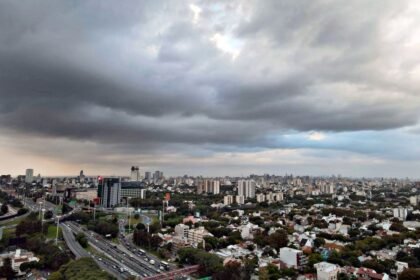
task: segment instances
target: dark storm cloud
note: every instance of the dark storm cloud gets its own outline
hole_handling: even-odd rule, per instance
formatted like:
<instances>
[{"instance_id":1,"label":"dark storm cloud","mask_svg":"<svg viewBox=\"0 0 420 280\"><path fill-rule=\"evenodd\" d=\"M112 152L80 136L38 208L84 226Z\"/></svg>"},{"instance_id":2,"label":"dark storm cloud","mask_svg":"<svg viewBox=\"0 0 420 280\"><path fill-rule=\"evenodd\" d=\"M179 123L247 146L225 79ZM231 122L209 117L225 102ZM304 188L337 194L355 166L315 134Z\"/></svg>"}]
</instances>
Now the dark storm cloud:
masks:
<instances>
[{"instance_id":1,"label":"dark storm cloud","mask_svg":"<svg viewBox=\"0 0 420 280\"><path fill-rule=\"evenodd\" d=\"M15 1L1 1L0 7L0 126L22 133L110 144L124 144L119 149L147 150L157 148L161 144L207 144L247 147L273 146L267 139L274 134L286 131L310 131L314 130L337 131L380 130L417 124L416 95L408 101L405 95L413 95L405 81L391 81L383 72L387 64L381 64L381 25L394 13L400 12L404 6L380 1L369 3L358 1L351 5L321 1L251 1L241 4L247 7L248 17L230 17L238 3L227 5L209 2L197 2L203 10L202 18L195 24L188 6L184 1L126 1L122 2L106 1L42 1L38 3ZM235 59L212 40L216 32L229 32L241 44L227 40L227 49L236 47L241 54ZM348 92L342 93L343 88L335 84L348 84Z\"/></svg>"}]
</instances>

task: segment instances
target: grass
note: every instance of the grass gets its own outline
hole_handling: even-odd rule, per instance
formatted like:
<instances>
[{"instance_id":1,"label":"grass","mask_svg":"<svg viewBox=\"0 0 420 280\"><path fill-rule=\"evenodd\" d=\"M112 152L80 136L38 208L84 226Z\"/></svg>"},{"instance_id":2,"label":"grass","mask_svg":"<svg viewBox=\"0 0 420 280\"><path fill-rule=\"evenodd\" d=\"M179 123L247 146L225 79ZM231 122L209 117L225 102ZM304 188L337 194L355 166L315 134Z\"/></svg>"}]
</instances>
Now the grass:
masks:
<instances>
[{"instance_id":1,"label":"grass","mask_svg":"<svg viewBox=\"0 0 420 280\"><path fill-rule=\"evenodd\" d=\"M11 220L9 220L1 221L0 224L2 226L7 226L16 225L21 221L26 218L25 216L23 217L19 217L15 219Z\"/></svg>"},{"instance_id":2,"label":"grass","mask_svg":"<svg viewBox=\"0 0 420 280\"><path fill-rule=\"evenodd\" d=\"M47 234L47 238L50 239L54 239L56 238L57 226L53 225L49 225ZM59 238L63 237L62 236L61 228L59 228Z\"/></svg>"}]
</instances>

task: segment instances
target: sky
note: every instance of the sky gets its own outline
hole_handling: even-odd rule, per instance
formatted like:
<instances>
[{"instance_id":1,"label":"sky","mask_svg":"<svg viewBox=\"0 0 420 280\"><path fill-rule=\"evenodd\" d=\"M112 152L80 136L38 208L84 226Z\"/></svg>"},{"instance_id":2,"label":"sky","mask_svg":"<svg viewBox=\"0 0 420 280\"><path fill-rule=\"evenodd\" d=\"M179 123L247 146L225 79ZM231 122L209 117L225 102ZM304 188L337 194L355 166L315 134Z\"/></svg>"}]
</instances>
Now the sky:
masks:
<instances>
[{"instance_id":1,"label":"sky","mask_svg":"<svg viewBox=\"0 0 420 280\"><path fill-rule=\"evenodd\" d=\"M142 171L162 170L166 175L245 176L251 173L360 176L371 176L420 178L420 28L420 2L415 0L295 1L272 0L134 1L24 1L2 0L0 8L0 174L24 174L26 168L35 168L35 174L50 175L76 175L82 168L86 174L128 175L131 165L138 165Z\"/></svg>"}]
</instances>

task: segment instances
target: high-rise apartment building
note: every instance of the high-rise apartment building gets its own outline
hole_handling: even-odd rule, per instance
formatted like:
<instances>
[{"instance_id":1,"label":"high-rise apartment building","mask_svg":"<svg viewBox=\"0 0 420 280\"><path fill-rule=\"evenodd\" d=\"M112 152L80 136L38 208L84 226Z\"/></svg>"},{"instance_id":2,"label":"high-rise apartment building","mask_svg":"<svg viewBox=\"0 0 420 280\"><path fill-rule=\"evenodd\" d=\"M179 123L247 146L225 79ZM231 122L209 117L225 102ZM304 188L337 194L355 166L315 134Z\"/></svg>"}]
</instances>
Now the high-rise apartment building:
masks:
<instances>
[{"instance_id":1,"label":"high-rise apartment building","mask_svg":"<svg viewBox=\"0 0 420 280\"><path fill-rule=\"evenodd\" d=\"M224 205L229 205L233 204L234 200L234 196L232 195L228 195L224 196Z\"/></svg>"},{"instance_id":2,"label":"high-rise apartment building","mask_svg":"<svg viewBox=\"0 0 420 280\"><path fill-rule=\"evenodd\" d=\"M34 170L32 169L26 169L25 176L25 182L28 183L32 183L34 179L33 176Z\"/></svg>"},{"instance_id":3,"label":"high-rise apartment building","mask_svg":"<svg viewBox=\"0 0 420 280\"><path fill-rule=\"evenodd\" d=\"M131 171L130 180L133 181L140 181L141 177L140 175L140 171L138 166L133 166L131 167Z\"/></svg>"},{"instance_id":4,"label":"high-rise apartment building","mask_svg":"<svg viewBox=\"0 0 420 280\"><path fill-rule=\"evenodd\" d=\"M243 196L246 198L253 198L255 197L256 185L255 181L251 180L240 180L239 179L237 189L238 187L238 196Z\"/></svg>"}]
</instances>

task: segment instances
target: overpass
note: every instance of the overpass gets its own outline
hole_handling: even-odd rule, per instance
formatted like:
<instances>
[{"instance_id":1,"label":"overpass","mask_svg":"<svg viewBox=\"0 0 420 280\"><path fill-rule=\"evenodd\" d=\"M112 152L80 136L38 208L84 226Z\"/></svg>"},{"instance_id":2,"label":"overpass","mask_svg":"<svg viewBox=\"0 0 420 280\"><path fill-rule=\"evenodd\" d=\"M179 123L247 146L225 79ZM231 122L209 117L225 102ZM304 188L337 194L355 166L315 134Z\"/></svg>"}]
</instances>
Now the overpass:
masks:
<instances>
[{"instance_id":1,"label":"overpass","mask_svg":"<svg viewBox=\"0 0 420 280\"><path fill-rule=\"evenodd\" d=\"M176 279L177 276L183 276L198 272L199 266L200 265L195 265L193 266L192 266L176 270L168 271L170 272L163 273L156 275L148 277L143 278L143 280L171 280Z\"/></svg>"}]
</instances>

